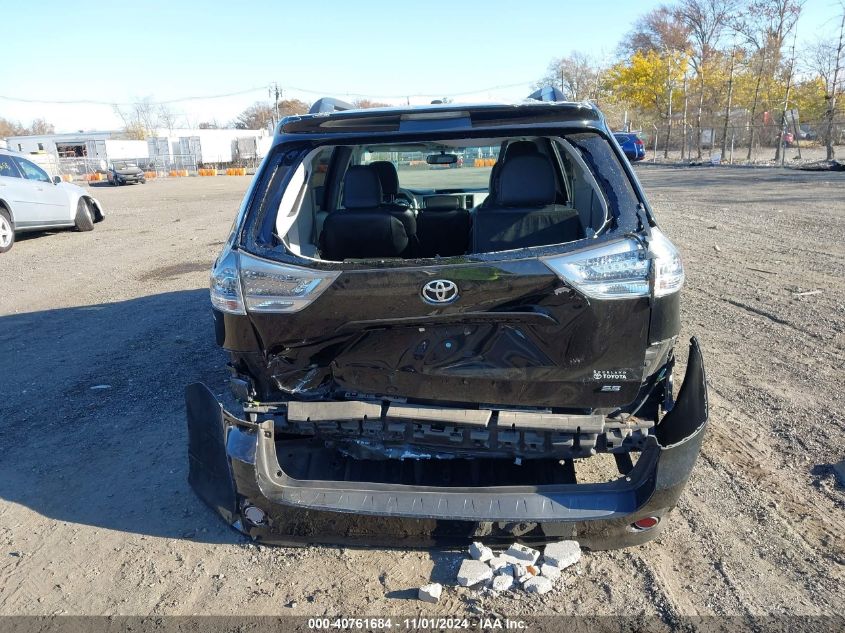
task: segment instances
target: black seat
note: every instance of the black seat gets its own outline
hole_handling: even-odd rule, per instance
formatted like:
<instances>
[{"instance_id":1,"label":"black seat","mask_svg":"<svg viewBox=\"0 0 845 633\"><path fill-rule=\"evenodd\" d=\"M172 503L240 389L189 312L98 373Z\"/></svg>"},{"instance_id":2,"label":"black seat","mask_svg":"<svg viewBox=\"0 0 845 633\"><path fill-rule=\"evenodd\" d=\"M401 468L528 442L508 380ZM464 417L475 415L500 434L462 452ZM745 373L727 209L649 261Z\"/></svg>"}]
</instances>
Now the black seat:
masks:
<instances>
[{"instance_id":1,"label":"black seat","mask_svg":"<svg viewBox=\"0 0 845 633\"><path fill-rule=\"evenodd\" d=\"M417 221L420 257L432 257L439 256L444 257L464 254L468 249L471 223L470 212L461 207L461 197L451 195L431 195L424 199L425 206L420 212Z\"/></svg>"},{"instance_id":2,"label":"black seat","mask_svg":"<svg viewBox=\"0 0 845 633\"><path fill-rule=\"evenodd\" d=\"M416 242L417 228L416 215L409 207L406 201L402 200L398 197L400 193L398 173L394 164L389 161L375 161L368 166L376 172L382 189L382 208L401 221L405 227L407 233L412 242Z\"/></svg>"},{"instance_id":3,"label":"black seat","mask_svg":"<svg viewBox=\"0 0 845 633\"><path fill-rule=\"evenodd\" d=\"M394 203L399 192L399 182L397 169L393 163L389 161L375 161L369 164L376 171L381 185L384 202L389 203Z\"/></svg>"},{"instance_id":4,"label":"black seat","mask_svg":"<svg viewBox=\"0 0 845 633\"><path fill-rule=\"evenodd\" d=\"M378 177L374 169L366 166L353 166L348 169L344 181L343 201L344 209L330 212L324 221L320 241L320 249L323 257L332 260L381 257L399 257L408 249L409 237L402 222L385 211L382 205L382 193Z\"/></svg>"},{"instance_id":5,"label":"black seat","mask_svg":"<svg viewBox=\"0 0 845 633\"><path fill-rule=\"evenodd\" d=\"M519 156L530 155L541 155L535 142L524 140L510 142L507 144L502 154L492 168L490 174L488 190L488 196L481 205L486 207L494 204L498 193L501 167L508 161Z\"/></svg>"},{"instance_id":6,"label":"black seat","mask_svg":"<svg viewBox=\"0 0 845 633\"><path fill-rule=\"evenodd\" d=\"M556 203L556 181L553 166L547 158L539 153L508 158L500 168L497 195L490 206L476 208L472 222L472 252L498 251L567 242L582 238L582 230L577 210Z\"/></svg>"}]
</instances>

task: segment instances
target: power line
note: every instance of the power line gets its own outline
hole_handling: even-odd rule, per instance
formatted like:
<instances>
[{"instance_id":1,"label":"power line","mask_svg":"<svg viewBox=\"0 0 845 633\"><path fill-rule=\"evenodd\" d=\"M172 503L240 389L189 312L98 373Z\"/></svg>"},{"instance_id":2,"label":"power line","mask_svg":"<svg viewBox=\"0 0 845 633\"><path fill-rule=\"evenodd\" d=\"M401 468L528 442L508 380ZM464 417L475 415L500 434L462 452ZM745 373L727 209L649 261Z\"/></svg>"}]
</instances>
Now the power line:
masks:
<instances>
[{"instance_id":1,"label":"power line","mask_svg":"<svg viewBox=\"0 0 845 633\"><path fill-rule=\"evenodd\" d=\"M297 92L323 96L335 94L346 96L362 98L393 99L405 99L409 97L457 97L503 89L513 88L530 84L531 80L516 83L492 86L464 92L446 93L410 93L391 95L380 95L369 93L360 93L330 90L317 90L288 86L287 89ZM139 102L120 102L86 99L57 100L16 97L0 94L0 99L12 102L38 104L67 105L132 106ZM210 100L242 95L266 90L268 86L264 85L243 90L213 95L193 96L157 101L143 101L151 105L166 105L184 102ZM279 86L275 82L270 86L280 92Z\"/></svg>"},{"instance_id":2,"label":"power line","mask_svg":"<svg viewBox=\"0 0 845 633\"><path fill-rule=\"evenodd\" d=\"M334 94L353 97L367 97L383 99L404 99L407 97L457 97L497 90L524 86L533 82L535 80L529 80L516 83L492 86L469 91L449 93L438 92L436 93L408 93L392 95L380 95L369 93L359 93L343 91L329 90L317 90L301 88L294 86L287 86L288 90L299 92L324 96Z\"/></svg>"},{"instance_id":3,"label":"power line","mask_svg":"<svg viewBox=\"0 0 845 633\"><path fill-rule=\"evenodd\" d=\"M0 99L8 101L24 103L52 104L59 105L80 105L131 106L139 102L122 102L91 100L50 100L13 97L0 94ZM158 101L144 101L151 105L164 105L189 101L208 100L242 95L264 90L267 86L259 86L250 89L221 94L202 96L190 96L181 98Z\"/></svg>"}]
</instances>

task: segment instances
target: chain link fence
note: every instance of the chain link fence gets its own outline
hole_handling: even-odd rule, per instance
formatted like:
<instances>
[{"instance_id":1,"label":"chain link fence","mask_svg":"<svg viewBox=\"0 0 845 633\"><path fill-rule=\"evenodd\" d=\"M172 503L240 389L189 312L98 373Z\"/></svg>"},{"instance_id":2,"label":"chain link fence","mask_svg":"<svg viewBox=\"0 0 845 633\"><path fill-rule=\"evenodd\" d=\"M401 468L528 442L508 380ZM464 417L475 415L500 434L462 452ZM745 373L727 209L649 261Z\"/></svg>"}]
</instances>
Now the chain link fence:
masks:
<instances>
[{"instance_id":1,"label":"chain link fence","mask_svg":"<svg viewBox=\"0 0 845 633\"><path fill-rule=\"evenodd\" d=\"M845 116L838 116L830 127L827 121L798 122L789 119L784 127L780 121L754 125L733 120L725 126L724 119L702 122L700 130L694 122L673 121L671 126L667 123L647 125L637 131L643 141L647 152L646 159L652 161L704 161L726 163L768 163L779 161L789 164L825 160L827 156L825 144L828 133L832 139L836 158L845 160Z\"/></svg>"},{"instance_id":2,"label":"chain link fence","mask_svg":"<svg viewBox=\"0 0 845 633\"><path fill-rule=\"evenodd\" d=\"M192 175L196 174L202 165L198 162L195 155L176 155L168 156L114 159L109 161L105 159L92 157L57 158L58 174L67 180L81 180L90 181L107 180L107 173L111 164L129 164L136 165L146 173L148 178Z\"/></svg>"}]
</instances>

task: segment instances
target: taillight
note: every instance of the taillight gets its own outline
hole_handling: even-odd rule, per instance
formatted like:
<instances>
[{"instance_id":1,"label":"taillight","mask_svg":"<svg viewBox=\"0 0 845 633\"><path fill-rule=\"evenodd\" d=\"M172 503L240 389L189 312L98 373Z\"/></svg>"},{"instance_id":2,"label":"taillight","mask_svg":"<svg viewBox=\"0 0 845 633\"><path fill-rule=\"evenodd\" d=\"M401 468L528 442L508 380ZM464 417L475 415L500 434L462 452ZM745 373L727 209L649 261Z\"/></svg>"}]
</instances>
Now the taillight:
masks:
<instances>
[{"instance_id":1,"label":"taillight","mask_svg":"<svg viewBox=\"0 0 845 633\"><path fill-rule=\"evenodd\" d=\"M240 282L238 272L238 257L236 252L231 250L227 246L216 262L212 270L210 280L210 298L212 304L218 311L241 315L245 314Z\"/></svg>"},{"instance_id":2,"label":"taillight","mask_svg":"<svg viewBox=\"0 0 845 633\"><path fill-rule=\"evenodd\" d=\"M635 141L635 145L642 147L643 145L643 141L640 139L636 139Z\"/></svg>"},{"instance_id":3,"label":"taillight","mask_svg":"<svg viewBox=\"0 0 845 633\"><path fill-rule=\"evenodd\" d=\"M653 266L655 281L654 296L663 296L679 290L683 284L684 278L683 266L677 248L655 227L651 235L649 251L645 251L640 243L633 239L624 239L565 255L542 259L544 263L562 279L589 297L600 299L622 299L650 296L650 274Z\"/></svg>"},{"instance_id":4,"label":"taillight","mask_svg":"<svg viewBox=\"0 0 845 633\"><path fill-rule=\"evenodd\" d=\"M240 254L240 274L245 307L248 312L275 313L292 313L303 309L323 293L340 274L340 271L318 271L256 258L245 254Z\"/></svg>"},{"instance_id":5,"label":"taillight","mask_svg":"<svg viewBox=\"0 0 845 633\"><path fill-rule=\"evenodd\" d=\"M672 242L657 228L653 228L650 243L650 250L652 254L654 266L654 296L659 297L668 295L680 290L685 280L685 274L682 260L679 252Z\"/></svg>"},{"instance_id":6,"label":"taillight","mask_svg":"<svg viewBox=\"0 0 845 633\"><path fill-rule=\"evenodd\" d=\"M274 313L291 313L299 311L315 300L339 275L339 271L317 271L269 261L227 249L221 256L212 271L210 282L210 296L213 307L223 312L243 315L247 312Z\"/></svg>"}]
</instances>

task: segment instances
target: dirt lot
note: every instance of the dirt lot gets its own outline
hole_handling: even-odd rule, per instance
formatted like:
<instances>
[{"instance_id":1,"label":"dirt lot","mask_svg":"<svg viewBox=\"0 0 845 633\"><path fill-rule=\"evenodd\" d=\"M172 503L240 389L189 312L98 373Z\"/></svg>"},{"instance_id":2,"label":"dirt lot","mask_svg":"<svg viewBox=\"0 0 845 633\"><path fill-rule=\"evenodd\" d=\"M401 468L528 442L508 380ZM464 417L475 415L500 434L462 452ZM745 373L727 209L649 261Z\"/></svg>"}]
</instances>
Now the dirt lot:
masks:
<instances>
[{"instance_id":1,"label":"dirt lot","mask_svg":"<svg viewBox=\"0 0 845 633\"><path fill-rule=\"evenodd\" d=\"M63 232L23 237L0 264L0 614L294 614L397 615L490 612L505 614L555 613L657 616L669 624L684 615L842 614L845 608L845 490L836 484L830 466L845 457L845 175L772 170L644 167L638 171L665 229L684 252L688 275L683 304L684 334L701 337L710 385L712 422L698 466L664 537L643 547L617 552L587 554L550 595L488 598L467 590L448 589L436 607L411 600L415 588L431 579L452 584L460 553L315 547L300 549L256 547L228 528L192 494L186 483L186 438L182 392L185 384L201 379L222 393L224 355L214 346L207 294L207 270L225 237L248 179L231 177L178 179L131 187L94 189L109 215L92 233Z\"/></svg>"}]
</instances>

